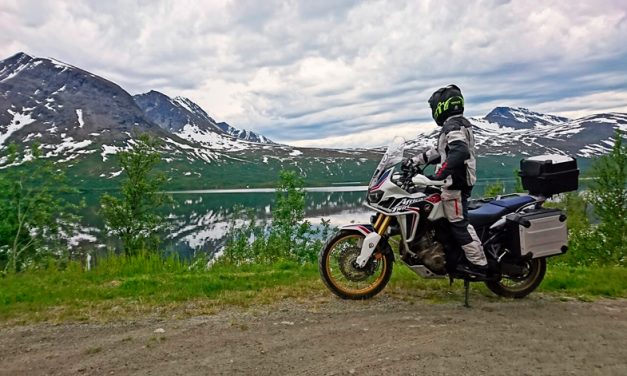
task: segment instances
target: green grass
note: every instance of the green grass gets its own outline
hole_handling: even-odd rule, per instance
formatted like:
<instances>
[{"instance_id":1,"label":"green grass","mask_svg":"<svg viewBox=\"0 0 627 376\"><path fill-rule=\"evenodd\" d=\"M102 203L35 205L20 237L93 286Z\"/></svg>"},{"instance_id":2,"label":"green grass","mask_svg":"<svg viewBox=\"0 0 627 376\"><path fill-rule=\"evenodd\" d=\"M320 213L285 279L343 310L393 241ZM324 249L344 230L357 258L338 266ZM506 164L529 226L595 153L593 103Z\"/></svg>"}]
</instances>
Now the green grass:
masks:
<instances>
[{"instance_id":1,"label":"green grass","mask_svg":"<svg viewBox=\"0 0 627 376\"><path fill-rule=\"evenodd\" d=\"M158 257L128 259L120 257L105 259L94 271L86 272L77 264L71 264L66 270L60 271L53 269L26 272L0 279L0 321L21 319L31 321L86 320L129 315L170 309L191 302L200 301L194 308L200 313L210 313L217 307L228 305L244 306L296 294L300 290L308 290L307 283L316 279L317 271L311 264L303 267L292 263L281 263L272 267L255 265L237 266L217 266L207 271L189 270L188 265L174 259L162 260ZM282 292L280 288L289 286L291 291Z\"/></svg>"},{"instance_id":2,"label":"green grass","mask_svg":"<svg viewBox=\"0 0 627 376\"><path fill-rule=\"evenodd\" d=\"M555 292L560 292L583 297L589 296L590 297L600 296L605 297L627 297L627 268L621 267L575 267L556 265L548 265L547 274L544 281L540 287L540 291Z\"/></svg>"},{"instance_id":3,"label":"green grass","mask_svg":"<svg viewBox=\"0 0 627 376\"><path fill-rule=\"evenodd\" d=\"M87 272L78 264L72 264L62 272L53 268L0 277L0 326L43 321L52 322L75 321L106 321L151 316L178 316L210 314L230 306L244 307L275 302L287 298L310 302L318 299L327 300L333 298L320 281L316 264L301 265L291 262L284 262L273 265L215 266L209 270L191 270L187 264L172 258L165 260L155 256L146 258L131 258L113 257L102 260L96 269ZM546 293L586 300L598 297L627 298L627 269L619 267L576 268L550 264L547 275L539 290ZM461 294L461 283L450 287L447 280L426 280L418 278L409 269L397 264L390 284L383 293L409 301L422 300L433 302L460 298ZM483 295L491 295L485 288L479 287Z\"/></svg>"}]
</instances>

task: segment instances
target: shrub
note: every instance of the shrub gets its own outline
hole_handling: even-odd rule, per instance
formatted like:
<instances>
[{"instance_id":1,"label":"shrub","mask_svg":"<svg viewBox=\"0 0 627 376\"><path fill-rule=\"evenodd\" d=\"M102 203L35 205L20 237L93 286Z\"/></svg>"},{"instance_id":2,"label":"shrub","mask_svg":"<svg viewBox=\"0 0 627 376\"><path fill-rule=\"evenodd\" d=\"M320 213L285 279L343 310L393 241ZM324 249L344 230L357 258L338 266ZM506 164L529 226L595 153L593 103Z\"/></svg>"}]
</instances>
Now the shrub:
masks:
<instances>
[{"instance_id":1,"label":"shrub","mask_svg":"<svg viewBox=\"0 0 627 376\"><path fill-rule=\"evenodd\" d=\"M258 224L254 212L241 207L237 208L236 212L230 224L230 229L222 255L217 262L229 264L236 264L255 263L270 264L283 260L296 261L300 263L310 262L315 260L323 239L328 235L330 229L329 222L322 220L320 228L316 228L309 222L304 220L305 212L305 197L304 184L301 178L293 171L280 171L275 203L272 212L272 224Z\"/></svg>"},{"instance_id":2,"label":"shrub","mask_svg":"<svg viewBox=\"0 0 627 376\"><path fill-rule=\"evenodd\" d=\"M590 187L590 191L587 198L592 205L595 215L599 218L600 222L598 226L599 240L604 251L604 255L610 263L627 264L627 145L623 144L623 133L617 130L614 139L614 145L610 153L597 159L593 164L592 171L596 177Z\"/></svg>"},{"instance_id":3,"label":"shrub","mask_svg":"<svg viewBox=\"0 0 627 376\"><path fill-rule=\"evenodd\" d=\"M154 171L160 160L160 155L157 149L159 144L156 139L144 134L139 137L130 150L118 153L118 160L125 177L121 185L120 197L115 197L108 194L103 195L101 199L101 213L104 218L107 229L113 234L121 239L124 253L130 255L157 248L159 243L158 233L163 225L162 217L158 213L158 209L169 201L169 197L159 191L165 181L165 175Z\"/></svg>"},{"instance_id":4,"label":"shrub","mask_svg":"<svg viewBox=\"0 0 627 376\"><path fill-rule=\"evenodd\" d=\"M50 256L57 260L61 257L67 258L67 244L63 244L68 234L73 232L78 219L75 213L80 205L74 204L67 200L67 193L77 193L67 182L63 169L55 167L52 161L44 159L38 144L32 145L30 154L19 152L17 146L13 144L7 148L6 163L0 177L0 256L0 266L4 272L17 272L29 266L33 266L38 262L45 262ZM14 164L20 166L9 166Z\"/></svg>"},{"instance_id":5,"label":"shrub","mask_svg":"<svg viewBox=\"0 0 627 376\"><path fill-rule=\"evenodd\" d=\"M564 257L560 257L556 262L564 262L571 265L625 265L627 261L626 245L627 241L627 149L623 143L621 132L617 132L613 148L610 153L597 159L593 164L590 172L594 179L589 191L580 193L569 193L563 196L563 201L556 205L565 209L568 216L569 238L569 252ZM592 213L597 224L589 222Z\"/></svg>"}]
</instances>

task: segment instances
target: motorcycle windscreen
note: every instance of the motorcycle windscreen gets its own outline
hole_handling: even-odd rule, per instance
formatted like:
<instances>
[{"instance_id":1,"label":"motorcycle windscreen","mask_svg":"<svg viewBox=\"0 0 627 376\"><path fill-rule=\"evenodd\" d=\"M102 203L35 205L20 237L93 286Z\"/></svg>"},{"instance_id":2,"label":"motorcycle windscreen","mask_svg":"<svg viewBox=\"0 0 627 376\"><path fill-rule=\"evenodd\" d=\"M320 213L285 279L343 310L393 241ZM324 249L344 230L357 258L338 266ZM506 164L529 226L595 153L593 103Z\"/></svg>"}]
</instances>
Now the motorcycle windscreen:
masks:
<instances>
[{"instance_id":1,"label":"motorcycle windscreen","mask_svg":"<svg viewBox=\"0 0 627 376\"><path fill-rule=\"evenodd\" d=\"M388 169L389 167L393 166L402 161L404 150L405 141L404 138L396 136L389 145L386 152L383 156L379 164L376 169L374 174L370 182L369 187L371 187L376 184L380 177L382 173Z\"/></svg>"}]
</instances>

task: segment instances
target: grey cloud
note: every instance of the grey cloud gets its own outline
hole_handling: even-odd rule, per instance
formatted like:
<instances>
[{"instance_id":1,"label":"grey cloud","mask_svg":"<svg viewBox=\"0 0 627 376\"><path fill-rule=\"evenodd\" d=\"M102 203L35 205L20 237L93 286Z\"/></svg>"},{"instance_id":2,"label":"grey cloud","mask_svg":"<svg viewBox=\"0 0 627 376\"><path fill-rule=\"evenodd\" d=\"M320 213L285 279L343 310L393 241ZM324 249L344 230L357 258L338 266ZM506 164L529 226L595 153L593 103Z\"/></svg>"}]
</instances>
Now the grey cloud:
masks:
<instances>
[{"instance_id":1,"label":"grey cloud","mask_svg":"<svg viewBox=\"0 0 627 376\"><path fill-rule=\"evenodd\" d=\"M230 3L228 8L231 18L235 24L256 32L262 31L266 24L272 20L273 16L285 6L285 2L278 0L267 0L262 2L255 0L238 0Z\"/></svg>"},{"instance_id":2,"label":"grey cloud","mask_svg":"<svg viewBox=\"0 0 627 376\"><path fill-rule=\"evenodd\" d=\"M346 12L361 2L357 0L319 0L317 1L305 1L297 3L297 8L302 19L318 18L323 17L330 17L336 19L344 17Z\"/></svg>"},{"instance_id":3,"label":"grey cloud","mask_svg":"<svg viewBox=\"0 0 627 376\"><path fill-rule=\"evenodd\" d=\"M53 8L54 5L48 2L43 2L35 0L25 0L19 2L19 6L14 11L13 16L21 20L26 27L33 28L37 28L48 21L54 15Z\"/></svg>"}]
</instances>

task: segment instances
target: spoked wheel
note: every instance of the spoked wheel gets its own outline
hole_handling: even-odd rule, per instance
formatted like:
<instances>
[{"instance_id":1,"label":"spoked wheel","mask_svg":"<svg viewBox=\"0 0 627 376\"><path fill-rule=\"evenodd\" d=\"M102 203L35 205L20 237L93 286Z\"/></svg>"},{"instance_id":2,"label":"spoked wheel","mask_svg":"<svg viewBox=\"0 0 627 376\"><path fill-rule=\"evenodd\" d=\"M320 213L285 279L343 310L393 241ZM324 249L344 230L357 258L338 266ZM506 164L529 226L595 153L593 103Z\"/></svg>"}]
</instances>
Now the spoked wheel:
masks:
<instances>
[{"instance_id":1,"label":"spoked wheel","mask_svg":"<svg viewBox=\"0 0 627 376\"><path fill-rule=\"evenodd\" d=\"M355 262L360 253L362 243L365 236L357 232L341 231L326 242L319 255L319 269L323 282L334 294L344 299L358 300L371 298L381 291L389 281L392 273L393 257L391 252L383 252L385 245L379 244L373 255L364 268L357 268Z\"/></svg>"},{"instance_id":2,"label":"spoked wheel","mask_svg":"<svg viewBox=\"0 0 627 376\"><path fill-rule=\"evenodd\" d=\"M519 275L503 275L500 281L491 281L485 282L486 286L493 292L499 296L511 298L521 298L525 297L537 288L544 278L546 270L546 260L543 258L539 259L532 259L526 262L523 268L523 272Z\"/></svg>"}]
</instances>

